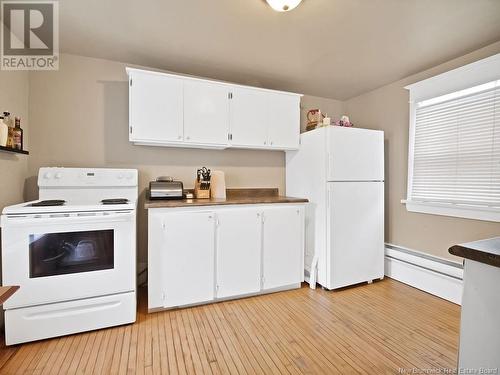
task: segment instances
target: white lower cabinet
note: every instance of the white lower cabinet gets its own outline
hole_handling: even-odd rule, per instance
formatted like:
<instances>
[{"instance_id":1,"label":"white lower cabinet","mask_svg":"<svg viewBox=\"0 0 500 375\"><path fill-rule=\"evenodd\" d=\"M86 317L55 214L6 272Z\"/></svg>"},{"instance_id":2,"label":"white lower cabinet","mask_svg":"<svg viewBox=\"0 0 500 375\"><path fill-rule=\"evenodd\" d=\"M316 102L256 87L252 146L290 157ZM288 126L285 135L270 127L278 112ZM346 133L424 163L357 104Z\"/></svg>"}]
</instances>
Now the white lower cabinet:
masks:
<instances>
[{"instance_id":1,"label":"white lower cabinet","mask_svg":"<svg viewBox=\"0 0 500 375\"><path fill-rule=\"evenodd\" d=\"M304 244L303 246L304 221L303 210L298 207L286 207L272 208L264 210L263 243L263 289L268 290L295 283L303 277L303 272Z\"/></svg>"},{"instance_id":2,"label":"white lower cabinet","mask_svg":"<svg viewBox=\"0 0 500 375\"><path fill-rule=\"evenodd\" d=\"M163 307L173 307L214 300L214 268L215 240L214 231L215 225L214 214L210 212L191 212L189 213L179 213L165 214L163 218L162 227L164 238L161 248L162 255L161 260L161 277L163 293Z\"/></svg>"},{"instance_id":3,"label":"white lower cabinet","mask_svg":"<svg viewBox=\"0 0 500 375\"><path fill-rule=\"evenodd\" d=\"M237 208L217 212L217 245L216 262L217 284L216 289L218 298L225 298L240 295L259 292L261 288L261 239L262 215L259 210L252 208Z\"/></svg>"},{"instance_id":4,"label":"white lower cabinet","mask_svg":"<svg viewBox=\"0 0 500 375\"><path fill-rule=\"evenodd\" d=\"M304 228L304 206L295 204L270 205L220 206L183 209L179 208L153 208L148 211L148 307L150 311L209 302L213 300L231 298L273 290L297 288L303 280Z\"/></svg>"}]
</instances>

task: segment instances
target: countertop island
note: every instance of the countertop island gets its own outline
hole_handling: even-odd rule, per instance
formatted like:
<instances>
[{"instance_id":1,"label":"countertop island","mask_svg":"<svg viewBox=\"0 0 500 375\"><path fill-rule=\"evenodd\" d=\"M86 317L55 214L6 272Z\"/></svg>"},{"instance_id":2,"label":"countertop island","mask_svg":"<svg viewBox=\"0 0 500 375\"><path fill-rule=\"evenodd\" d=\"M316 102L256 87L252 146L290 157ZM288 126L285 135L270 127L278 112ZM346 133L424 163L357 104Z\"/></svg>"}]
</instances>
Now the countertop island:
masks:
<instances>
[{"instance_id":1,"label":"countertop island","mask_svg":"<svg viewBox=\"0 0 500 375\"><path fill-rule=\"evenodd\" d=\"M460 341L458 367L466 373L493 373L498 374L500 370L500 237L471 242L453 246L448 250L452 254L465 258L464 265L464 282L460 329Z\"/></svg>"}]
</instances>

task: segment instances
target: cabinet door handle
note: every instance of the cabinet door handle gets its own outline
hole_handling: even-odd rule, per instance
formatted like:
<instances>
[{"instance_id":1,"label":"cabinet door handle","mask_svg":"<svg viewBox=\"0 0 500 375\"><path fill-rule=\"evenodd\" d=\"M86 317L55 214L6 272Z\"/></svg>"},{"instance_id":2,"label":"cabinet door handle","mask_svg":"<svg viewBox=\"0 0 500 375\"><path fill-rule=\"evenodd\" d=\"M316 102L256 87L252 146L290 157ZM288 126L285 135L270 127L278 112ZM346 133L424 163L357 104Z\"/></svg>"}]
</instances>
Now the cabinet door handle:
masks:
<instances>
[{"instance_id":1,"label":"cabinet door handle","mask_svg":"<svg viewBox=\"0 0 500 375\"><path fill-rule=\"evenodd\" d=\"M190 140L190 136L187 136L186 139L189 140Z\"/></svg>"}]
</instances>

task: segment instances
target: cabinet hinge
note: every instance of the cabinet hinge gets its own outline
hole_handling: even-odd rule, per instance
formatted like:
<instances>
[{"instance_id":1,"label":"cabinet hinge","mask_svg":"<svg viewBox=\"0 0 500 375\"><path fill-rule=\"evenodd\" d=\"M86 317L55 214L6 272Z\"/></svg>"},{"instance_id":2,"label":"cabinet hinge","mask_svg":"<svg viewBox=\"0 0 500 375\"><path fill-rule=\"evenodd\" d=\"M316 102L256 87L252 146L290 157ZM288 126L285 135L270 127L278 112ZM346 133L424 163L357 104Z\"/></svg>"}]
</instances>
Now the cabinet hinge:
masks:
<instances>
[{"instance_id":1,"label":"cabinet hinge","mask_svg":"<svg viewBox=\"0 0 500 375\"><path fill-rule=\"evenodd\" d=\"M132 85L132 78L130 78L130 83L129 83L131 87Z\"/></svg>"},{"instance_id":2,"label":"cabinet hinge","mask_svg":"<svg viewBox=\"0 0 500 375\"><path fill-rule=\"evenodd\" d=\"M229 92L228 95L228 99L232 99L233 97L233 93Z\"/></svg>"},{"instance_id":3,"label":"cabinet hinge","mask_svg":"<svg viewBox=\"0 0 500 375\"><path fill-rule=\"evenodd\" d=\"M132 134L132 126L130 126L129 129L130 134Z\"/></svg>"},{"instance_id":4,"label":"cabinet hinge","mask_svg":"<svg viewBox=\"0 0 500 375\"><path fill-rule=\"evenodd\" d=\"M228 133L228 140L232 140L233 138L232 133Z\"/></svg>"},{"instance_id":5,"label":"cabinet hinge","mask_svg":"<svg viewBox=\"0 0 500 375\"><path fill-rule=\"evenodd\" d=\"M216 285L216 291L219 291L219 285Z\"/></svg>"},{"instance_id":6,"label":"cabinet hinge","mask_svg":"<svg viewBox=\"0 0 500 375\"><path fill-rule=\"evenodd\" d=\"M162 293L162 299L163 301L166 300L166 294L164 293Z\"/></svg>"}]
</instances>

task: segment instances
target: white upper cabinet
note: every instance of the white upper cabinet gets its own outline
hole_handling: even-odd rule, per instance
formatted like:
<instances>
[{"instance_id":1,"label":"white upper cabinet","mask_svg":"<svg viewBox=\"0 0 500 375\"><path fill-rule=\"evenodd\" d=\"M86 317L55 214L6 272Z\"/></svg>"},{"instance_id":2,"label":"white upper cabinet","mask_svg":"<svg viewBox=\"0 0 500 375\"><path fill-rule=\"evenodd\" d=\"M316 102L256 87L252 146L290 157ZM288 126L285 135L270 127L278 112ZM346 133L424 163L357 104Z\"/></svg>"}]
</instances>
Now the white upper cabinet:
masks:
<instances>
[{"instance_id":1,"label":"white upper cabinet","mask_svg":"<svg viewBox=\"0 0 500 375\"><path fill-rule=\"evenodd\" d=\"M204 143L209 144L228 145L229 111L229 90L227 86L203 81L193 80L186 80L184 84L184 141L189 143L202 144Z\"/></svg>"},{"instance_id":2,"label":"white upper cabinet","mask_svg":"<svg viewBox=\"0 0 500 375\"><path fill-rule=\"evenodd\" d=\"M267 99L266 101L268 105L267 109L268 129L268 143L272 148L287 149L297 149L299 145L300 127L300 97L293 95L288 95L272 92L267 94Z\"/></svg>"},{"instance_id":3,"label":"white upper cabinet","mask_svg":"<svg viewBox=\"0 0 500 375\"><path fill-rule=\"evenodd\" d=\"M284 150L297 149L299 145L300 125L300 96L291 94L252 88L234 87L231 94L230 107L230 121L231 145L236 147L274 149Z\"/></svg>"},{"instance_id":4,"label":"white upper cabinet","mask_svg":"<svg viewBox=\"0 0 500 375\"><path fill-rule=\"evenodd\" d=\"M268 130L267 111L267 93L256 89L240 87L234 87L231 92L230 109L230 121L231 145L250 148L255 147L267 147L267 134Z\"/></svg>"},{"instance_id":5,"label":"white upper cabinet","mask_svg":"<svg viewBox=\"0 0 500 375\"><path fill-rule=\"evenodd\" d=\"M136 142L159 143L182 141L183 133L183 80L174 77L138 71L135 71L129 74L129 141Z\"/></svg>"},{"instance_id":6,"label":"white upper cabinet","mask_svg":"<svg viewBox=\"0 0 500 375\"><path fill-rule=\"evenodd\" d=\"M223 148L231 147L240 148L282 150L299 149L300 111L299 104L301 95L219 82L170 74L127 68L131 84L129 97L130 119L130 141L139 144L160 145L174 147Z\"/></svg>"}]
</instances>

